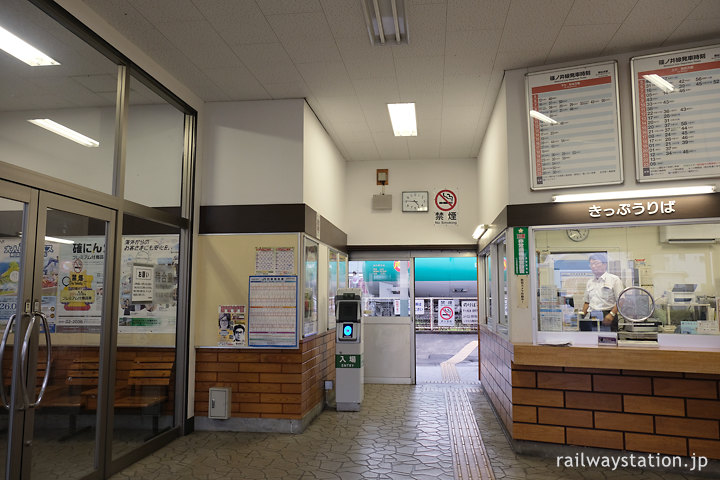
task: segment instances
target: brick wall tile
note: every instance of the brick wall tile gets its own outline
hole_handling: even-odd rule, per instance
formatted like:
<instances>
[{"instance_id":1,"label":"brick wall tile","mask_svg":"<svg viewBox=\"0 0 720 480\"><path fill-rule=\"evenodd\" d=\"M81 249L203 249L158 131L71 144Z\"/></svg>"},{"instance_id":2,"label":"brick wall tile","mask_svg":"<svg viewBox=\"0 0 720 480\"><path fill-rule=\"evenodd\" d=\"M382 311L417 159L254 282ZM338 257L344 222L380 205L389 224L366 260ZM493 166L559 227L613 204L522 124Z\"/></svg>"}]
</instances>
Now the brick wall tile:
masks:
<instances>
[{"instance_id":1,"label":"brick wall tile","mask_svg":"<svg viewBox=\"0 0 720 480\"><path fill-rule=\"evenodd\" d=\"M593 416L591 411L587 410L577 410L561 408L538 407L538 423L543 424L571 426L593 428Z\"/></svg>"},{"instance_id":2,"label":"brick wall tile","mask_svg":"<svg viewBox=\"0 0 720 480\"><path fill-rule=\"evenodd\" d=\"M196 357L195 359L196 363L206 362L210 362L214 363L217 362L217 353L215 352L205 352L200 351L196 352Z\"/></svg>"},{"instance_id":3,"label":"brick wall tile","mask_svg":"<svg viewBox=\"0 0 720 480\"><path fill-rule=\"evenodd\" d=\"M591 376L588 374L562 373L541 372L537 372L537 382L538 388L571 390L590 391L591 389Z\"/></svg>"},{"instance_id":4,"label":"brick wall tile","mask_svg":"<svg viewBox=\"0 0 720 480\"><path fill-rule=\"evenodd\" d=\"M687 416L690 417L715 419L720 419L720 401L710 400L687 399Z\"/></svg>"},{"instance_id":5,"label":"brick wall tile","mask_svg":"<svg viewBox=\"0 0 720 480\"><path fill-rule=\"evenodd\" d=\"M216 381L217 377L217 376L216 372L201 372L199 371L195 373L195 381L198 382L203 381L212 382Z\"/></svg>"},{"instance_id":6,"label":"brick wall tile","mask_svg":"<svg viewBox=\"0 0 720 480\"><path fill-rule=\"evenodd\" d=\"M252 352L240 350L230 350L226 349L218 353L218 362L222 363L226 362L235 363L256 363L260 362L260 353L254 351Z\"/></svg>"},{"instance_id":7,"label":"brick wall tile","mask_svg":"<svg viewBox=\"0 0 720 480\"><path fill-rule=\"evenodd\" d=\"M243 403L238 406L238 411L241 413L282 413L282 404L256 403Z\"/></svg>"},{"instance_id":8,"label":"brick wall tile","mask_svg":"<svg viewBox=\"0 0 720 480\"><path fill-rule=\"evenodd\" d=\"M714 459L720 459L720 441L692 439L692 438L688 440L690 454L697 456L703 456Z\"/></svg>"},{"instance_id":9,"label":"brick wall tile","mask_svg":"<svg viewBox=\"0 0 720 480\"><path fill-rule=\"evenodd\" d=\"M656 433L661 434L680 436L704 438L718 440L720 436L719 424L717 420L707 420L671 417L657 416L655 419Z\"/></svg>"},{"instance_id":10,"label":"brick wall tile","mask_svg":"<svg viewBox=\"0 0 720 480\"><path fill-rule=\"evenodd\" d=\"M259 373L245 373L223 372L219 372L217 375L217 380L221 382L243 382L247 383L254 382L258 382L259 377Z\"/></svg>"},{"instance_id":11,"label":"brick wall tile","mask_svg":"<svg viewBox=\"0 0 720 480\"><path fill-rule=\"evenodd\" d=\"M229 372L237 372L237 363L218 363L220 362L208 363L203 362L201 363L196 363L196 371Z\"/></svg>"},{"instance_id":12,"label":"brick wall tile","mask_svg":"<svg viewBox=\"0 0 720 480\"><path fill-rule=\"evenodd\" d=\"M264 363L237 363L238 371L239 372L247 373L250 372L280 373L282 370L282 364Z\"/></svg>"},{"instance_id":13,"label":"brick wall tile","mask_svg":"<svg viewBox=\"0 0 720 480\"><path fill-rule=\"evenodd\" d=\"M616 449L623 450L623 433L621 432L568 427L567 430L567 444L604 448Z\"/></svg>"},{"instance_id":14,"label":"brick wall tile","mask_svg":"<svg viewBox=\"0 0 720 480\"><path fill-rule=\"evenodd\" d=\"M625 450L674 455L679 455L688 456L686 438L634 433L625 433Z\"/></svg>"},{"instance_id":15,"label":"brick wall tile","mask_svg":"<svg viewBox=\"0 0 720 480\"><path fill-rule=\"evenodd\" d=\"M717 383L713 381L707 380L676 379L655 378L653 383L655 395L668 396L697 398L710 399L718 399Z\"/></svg>"},{"instance_id":16,"label":"brick wall tile","mask_svg":"<svg viewBox=\"0 0 720 480\"><path fill-rule=\"evenodd\" d=\"M529 405L550 406L563 407L563 392L561 391L534 389L514 388L512 390L512 404Z\"/></svg>"},{"instance_id":17,"label":"brick wall tile","mask_svg":"<svg viewBox=\"0 0 720 480\"><path fill-rule=\"evenodd\" d=\"M524 371L512 370L512 385L516 387L523 387L536 388L536 376L535 372L529 371Z\"/></svg>"},{"instance_id":18,"label":"brick wall tile","mask_svg":"<svg viewBox=\"0 0 720 480\"><path fill-rule=\"evenodd\" d=\"M565 431L564 427L520 423L513 423L512 428L512 437L516 440L526 440L542 442L557 443L561 444L565 442Z\"/></svg>"},{"instance_id":19,"label":"brick wall tile","mask_svg":"<svg viewBox=\"0 0 720 480\"><path fill-rule=\"evenodd\" d=\"M681 416L685 416L685 404L683 399L677 398L669 398L647 396L624 395L624 411L630 413L637 413L663 415Z\"/></svg>"},{"instance_id":20,"label":"brick wall tile","mask_svg":"<svg viewBox=\"0 0 720 480\"><path fill-rule=\"evenodd\" d=\"M512 405L512 415L513 421L518 422L533 423L537 423L537 407L530 406Z\"/></svg>"},{"instance_id":21,"label":"brick wall tile","mask_svg":"<svg viewBox=\"0 0 720 480\"><path fill-rule=\"evenodd\" d=\"M575 392L565 392L566 408L589 408L594 410L615 411L622 411L622 396L618 394Z\"/></svg>"},{"instance_id":22,"label":"brick wall tile","mask_svg":"<svg viewBox=\"0 0 720 480\"><path fill-rule=\"evenodd\" d=\"M617 430L633 432L653 433L653 416L648 415L630 414L607 412L601 412L595 412L595 427L599 429L610 430Z\"/></svg>"},{"instance_id":23,"label":"brick wall tile","mask_svg":"<svg viewBox=\"0 0 720 480\"><path fill-rule=\"evenodd\" d=\"M244 392L254 392L261 393L265 392L270 393L280 393L282 390L282 384L258 383L239 383L233 387L233 391Z\"/></svg>"},{"instance_id":24,"label":"brick wall tile","mask_svg":"<svg viewBox=\"0 0 720 480\"><path fill-rule=\"evenodd\" d=\"M646 370L622 370L623 375L639 376L660 377L665 377L682 378L684 373L676 372L649 371Z\"/></svg>"},{"instance_id":25,"label":"brick wall tile","mask_svg":"<svg viewBox=\"0 0 720 480\"><path fill-rule=\"evenodd\" d=\"M284 363L297 364L302 363L302 354L284 354L268 353L264 353L260 355L260 363Z\"/></svg>"},{"instance_id":26,"label":"brick wall tile","mask_svg":"<svg viewBox=\"0 0 720 480\"><path fill-rule=\"evenodd\" d=\"M605 374L620 375L622 370L616 369L611 369L591 368L569 367L564 367L564 371L570 373L580 373L601 374Z\"/></svg>"},{"instance_id":27,"label":"brick wall tile","mask_svg":"<svg viewBox=\"0 0 720 480\"><path fill-rule=\"evenodd\" d=\"M302 374L282 374L260 373L260 382L267 383L302 383Z\"/></svg>"},{"instance_id":28,"label":"brick wall tile","mask_svg":"<svg viewBox=\"0 0 720 480\"><path fill-rule=\"evenodd\" d=\"M685 373L685 378L692 379L698 379L707 380L720 381L720 375L715 374L711 374L689 373Z\"/></svg>"},{"instance_id":29,"label":"brick wall tile","mask_svg":"<svg viewBox=\"0 0 720 480\"><path fill-rule=\"evenodd\" d=\"M598 375L593 375L593 390L599 392L622 393L628 393L646 395L652 395L652 383L651 378L644 377L630 376Z\"/></svg>"},{"instance_id":30,"label":"brick wall tile","mask_svg":"<svg viewBox=\"0 0 720 480\"><path fill-rule=\"evenodd\" d=\"M232 392L232 404L248 403L260 403L260 393L250 393L236 392ZM235 406L231 409L236 412L239 409Z\"/></svg>"},{"instance_id":31,"label":"brick wall tile","mask_svg":"<svg viewBox=\"0 0 720 480\"><path fill-rule=\"evenodd\" d=\"M300 404L302 399L300 394L283 394L265 393L261 393L260 396L260 403L270 403L293 404Z\"/></svg>"}]
</instances>

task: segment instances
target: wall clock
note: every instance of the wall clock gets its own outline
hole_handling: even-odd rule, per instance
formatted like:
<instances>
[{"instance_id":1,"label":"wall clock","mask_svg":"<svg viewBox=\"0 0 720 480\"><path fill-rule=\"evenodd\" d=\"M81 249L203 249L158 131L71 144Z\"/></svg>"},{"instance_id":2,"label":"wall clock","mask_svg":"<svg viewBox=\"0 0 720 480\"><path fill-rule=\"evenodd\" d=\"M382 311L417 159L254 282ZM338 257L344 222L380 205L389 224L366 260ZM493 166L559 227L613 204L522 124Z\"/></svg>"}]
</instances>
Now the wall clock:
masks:
<instances>
[{"instance_id":1,"label":"wall clock","mask_svg":"<svg viewBox=\"0 0 720 480\"><path fill-rule=\"evenodd\" d=\"M428 212L428 202L429 196L428 191L407 191L402 193L402 212Z\"/></svg>"},{"instance_id":2,"label":"wall clock","mask_svg":"<svg viewBox=\"0 0 720 480\"><path fill-rule=\"evenodd\" d=\"M576 229L569 229L565 231L569 239L573 241L578 242L585 240L589 234L589 229L574 228Z\"/></svg>"}]
</instances>

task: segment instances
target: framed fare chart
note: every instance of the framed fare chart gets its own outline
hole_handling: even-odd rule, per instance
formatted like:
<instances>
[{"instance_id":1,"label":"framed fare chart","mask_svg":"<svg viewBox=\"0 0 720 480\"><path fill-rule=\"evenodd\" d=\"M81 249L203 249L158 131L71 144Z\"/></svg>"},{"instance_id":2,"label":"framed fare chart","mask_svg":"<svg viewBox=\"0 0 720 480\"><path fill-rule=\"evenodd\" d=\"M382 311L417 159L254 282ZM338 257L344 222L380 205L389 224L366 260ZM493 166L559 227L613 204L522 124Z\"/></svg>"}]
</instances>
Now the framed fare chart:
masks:
<instances>
[{"instance_id":1,"label":"framed fare chart","mask_svg":"<svg viewBox=\"0 0 720 480\"><path fill-rule=\"evenodd\" d=\"M632 58L633 98L635 133L636 173L637 181L651 181L699 177L720 176L720 79L720 45Z\"/></svg>"},{"instance_id":2,"label":"framed fare chart","mask_svg":"<svg viewBox=\"0 0 720 480\"><path fill-rule=\"evenodd\" d=\"M266 348L298 348L298 311L297 307L298 285L298 277L294 275L276 275L272 276L249 276L248 318L248 346Z\"/></svg>"},{"instance_id":3,"label":"framed fare chart","mask_svg":"<svg viewBox=\"0 0 720 480\"><path fill-rule=\"evenodd\" d=\"M532 190L623 183L618 105L616 62L607 62L528 74L526 80L530 153L531 186Z\"/></svg>"}]
</instances>

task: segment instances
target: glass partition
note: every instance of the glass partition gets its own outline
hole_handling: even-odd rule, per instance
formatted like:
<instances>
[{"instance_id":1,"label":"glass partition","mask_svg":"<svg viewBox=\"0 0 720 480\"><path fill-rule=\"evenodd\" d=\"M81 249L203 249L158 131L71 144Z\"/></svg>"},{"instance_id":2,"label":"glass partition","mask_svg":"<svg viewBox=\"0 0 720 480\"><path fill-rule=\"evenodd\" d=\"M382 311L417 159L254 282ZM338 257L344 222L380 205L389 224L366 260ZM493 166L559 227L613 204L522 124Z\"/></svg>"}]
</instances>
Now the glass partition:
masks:
<instances>
[{"instance_id":1,"label":"glass partition","mask_svg":"<svg viewBox=\"0 0 720 480\"><path fill-rule=\"evenodd\" d=\"M7 0L3 5L0 26L37 48L54 60L56 64L31 66L4 52L0 57L0 161L106 193L112 193L114 165L115 135L115 110L119 67L28 2L19 0Z\"/></svg>"},{"instance_id":2,"label":"glass partition","mask_svg":"<svg viewBox=\"0 0 720 480\"><path fill-rule=\"evenodd\" d=\"M113 458L130 451L173 425L174 411L177 306L180 241L179 229L125 214L123 221L121 253L117 360L115 372L115 388L113 446Z\"/></svg>"},{"instance_id":3,"label":"glass partition","mask_svg":"<svg viewBox=\"0 0 720 480\"><path fill-rule=\"evenodd\" d=\"M718 290L715 279L720 278L720 223L686 225L678 224L643 226L612 226L588 229L536 229L534 234L537 266L538 298L537 326L540 332L571 332L598 331L617 332L620 340L639 341L657 339L657 334L690 335L719 335L717 305ZM623 289L631 286L641 287L654 297L655 309L651 317L641 322L633 322L623 316L623 301L618 305L618 298ZM642 310L649 312L651 306L645 305Z\"/></svg>"},{"instance_id":4,"label":"glass partition","mask_svg":"<svg viewBox=\"0 0 720 480\"><path fill-rule=\"evenodd\" d=\"M304 237L304 266L303 273L304 279L303 294L304 310L303 319L303 337L318 333L318 260L319 244L311 239Z\"/></svg>"},{"instance_id":5,"label":"glass partition","mask_svg":"<svg viewBox=\"0 0 720 480\"><path fill-rule=\"evenodd\" d=\"M350 288L360 288L362 292L364 315L374 317L411 317L410 306L409 283L409 261L349 261L350 274L348 279Z\"/></svg>"},{"instance_id":6,"label":"glass partition","mask_svg":"<svg viewBox=\"0 0 720 480\"><path fill-rule=\"evenodd\" d=\"M497 306L498 310L497 315L497 332L502 334L507 335L508 331L508 278L507 257L506 250L507 246L505 236L497 242L497 261L496 263L498 271L498 288L499 302Z\"/></svg>"},{"instance_id":7,"label":"glass partition","mask_svg":"<svg viewBox=\"0 0 720 480\"><path fill-rule=\"evenodd\" d=\"M330 248L328 259L328 329L331 329L335 327L335 298L338 288L338 253Z\"/></svg>"},{"instance_id":8,"label":"glass partition","mask_svg":"<svg viewBox=\"0 0 720 480\"><path fill-rule=\"evenodd\" d=\"M179 206L181 193L184 127L184 114L171 105L150 89L131 76L127 125L125 185L125 199L153 207ZM160 182L163 188L155 188Z\"/></svg>"}]
</instances>

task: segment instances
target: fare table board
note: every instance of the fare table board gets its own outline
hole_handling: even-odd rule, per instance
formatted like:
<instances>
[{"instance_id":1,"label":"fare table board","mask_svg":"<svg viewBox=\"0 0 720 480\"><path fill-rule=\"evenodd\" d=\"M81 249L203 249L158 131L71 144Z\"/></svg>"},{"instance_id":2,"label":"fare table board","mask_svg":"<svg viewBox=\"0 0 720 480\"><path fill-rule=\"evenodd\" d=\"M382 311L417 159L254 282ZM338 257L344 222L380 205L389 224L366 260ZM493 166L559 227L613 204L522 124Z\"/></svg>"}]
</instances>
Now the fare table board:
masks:
<instances>
[{"instance_id":1,"label":"fare table board","mask_svg":"<svg viewBox=\"0 0 720 480\"><path fill-rule=\"evenodd\" d=\"M532 190L622 183L623 179L618 108L617 71L616 62L607 62L528 74L526 78L528 112L533 116L528 116L530 147L531 184ZM534 111L542 115L540 120Z\"/></svg>"},{"instance_id":2,"label":"fare table board","mask_svg":"<svg viewBox=\"0 0 720 480\"><path fill-rule=\"evenodd\" d=\"M715 176L720 176L720 73L720 46L713 46L632 58L635 135L637 181L650 181Z\"/></svg>"}]
</instances>

